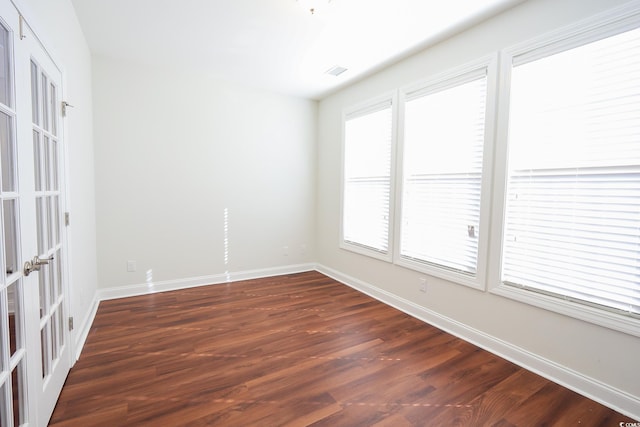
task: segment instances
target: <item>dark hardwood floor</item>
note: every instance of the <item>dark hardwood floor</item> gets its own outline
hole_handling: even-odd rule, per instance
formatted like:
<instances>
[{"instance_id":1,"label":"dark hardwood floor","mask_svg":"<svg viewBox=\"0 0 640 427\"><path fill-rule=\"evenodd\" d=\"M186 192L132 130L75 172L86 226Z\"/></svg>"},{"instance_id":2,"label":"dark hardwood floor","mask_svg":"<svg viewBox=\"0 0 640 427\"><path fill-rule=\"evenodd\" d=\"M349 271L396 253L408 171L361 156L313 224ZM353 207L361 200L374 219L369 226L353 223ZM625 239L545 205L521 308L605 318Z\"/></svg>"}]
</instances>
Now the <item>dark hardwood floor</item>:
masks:
<instances>
[{"instance_id":1,"label":"dark hardwood floor","mask_svg":"<svg viewBox=\"0 0 640 427\"><path fill-rule=\"evenodd\" d=\"M314 271L307 273L233 283L102 302L82 354L68 378L51 421L51 426L332 426L583 426L616 426L633 420L396 310Z\"/></svg>"}]
</instances>

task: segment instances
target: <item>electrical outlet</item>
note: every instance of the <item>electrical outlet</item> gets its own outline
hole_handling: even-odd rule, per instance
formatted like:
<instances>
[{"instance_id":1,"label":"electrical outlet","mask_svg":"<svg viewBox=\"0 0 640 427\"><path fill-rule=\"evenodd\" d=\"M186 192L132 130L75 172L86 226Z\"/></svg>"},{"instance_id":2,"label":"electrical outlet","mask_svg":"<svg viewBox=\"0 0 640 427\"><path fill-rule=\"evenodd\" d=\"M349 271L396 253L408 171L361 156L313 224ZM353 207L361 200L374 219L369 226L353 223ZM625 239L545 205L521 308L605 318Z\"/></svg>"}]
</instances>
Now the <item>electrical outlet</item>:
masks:
<instances>
[{"instance_id":1,"label":"electrical outlet","mask_svg":"<svg viewBox=\"0 0 640 427\"><path fill-rule=\"evenodd\" d=\"M427 279L423 277L419 278L419 288L420 292L426 293L427 291Z\"/></svg>"},{"instance_id":2,"label":"electrical outlet","mask_svg":"<svg viewBox=\"0 0 640 427\"><path fill-rule=\"evenodd\" d=\"M282 252L283 256L288 256L289 254L289 248L288 246L284 246Z\"/></svg>"},{"instance_id":3,"label":"electrical outlet","mask_svg":"<svg viewBox=\"0 0 640 427\"><path fill-rule=\"evenodd\" d=\"M127 261L127 272L135 272L137 269L137 265L136 261Z\"/></svg>"}]
</instances>

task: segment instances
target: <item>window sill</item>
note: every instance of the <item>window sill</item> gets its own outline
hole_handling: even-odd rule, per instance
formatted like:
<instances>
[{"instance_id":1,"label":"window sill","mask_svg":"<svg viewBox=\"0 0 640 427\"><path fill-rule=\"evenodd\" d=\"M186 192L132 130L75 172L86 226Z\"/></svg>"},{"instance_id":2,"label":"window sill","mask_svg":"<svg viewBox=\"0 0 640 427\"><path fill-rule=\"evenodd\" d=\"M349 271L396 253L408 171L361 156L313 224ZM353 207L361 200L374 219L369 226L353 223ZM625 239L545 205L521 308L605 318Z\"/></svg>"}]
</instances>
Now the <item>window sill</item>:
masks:
<instances>
[{"instance_id":1,"label":"window sill","mask_svg":"<svg viewBox=\"0 0 640 427\"><path fill-rule=\"evenodd\" d=\"M402 257L397 257L394 263L399 266L430 275L436 277L447 280L454 283L470 287L481 291L485 291L485 284L478 278L480 277L477 272L474 274L464 272L437 266L432 264L416 261Z\"/></svg>"},{"instance_id":2,"label":"window sill","mask_svg":"<svg viewBox=\"0 0 640 427\"><path fill-rule=\"evenodd\" d=\"M342 249L362 255L388 262L392 262L392 255L389 253L382 252L368 247L346 242L341 240L339 247Z\"/></svg>"}]
</instances>

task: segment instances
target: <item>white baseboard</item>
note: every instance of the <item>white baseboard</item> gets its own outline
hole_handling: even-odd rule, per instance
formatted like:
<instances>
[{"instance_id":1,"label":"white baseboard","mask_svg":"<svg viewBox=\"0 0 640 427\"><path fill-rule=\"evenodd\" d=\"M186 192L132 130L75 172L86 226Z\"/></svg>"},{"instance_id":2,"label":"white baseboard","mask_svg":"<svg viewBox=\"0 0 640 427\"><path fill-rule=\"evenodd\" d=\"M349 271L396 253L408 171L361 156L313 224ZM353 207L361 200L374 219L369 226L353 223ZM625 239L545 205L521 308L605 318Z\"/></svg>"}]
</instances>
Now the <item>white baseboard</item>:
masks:
<instances>
[{"instance_id":1,"label":"white baseboard","mask_svg":"<svg viewBox=\"0 0 640 427\"><path fill-rule=\"evenodd\" d=\"M315 270L410 315L514 363L524 368L593 400L635 419L640 419L640 398L629 394L514 345L480 331L386 291L380 289L370 284L322 265L317 265Z\"/></svg>"},{"instance_id":2,"label":"white baseboard","mask_svg":"<svg viewBox=\"0 0 640 427\"><path fill-rule=\"evenodd\" d=\"M291 265L261 269L225 273L212 275L165 281L121 286L98 290L98 298L100 301L169 291L201 286L226 283L282 275L311 271L315 269L315 264L305 264Z\"/></svg>"},{"instance_id":3,"label":"white baseboard","mask_svg":"<svg viewBox=\"0 0 640 427\"><path fill-rule=\"evenodd\" d=\"M79 358L89 333L97 312L99 304L99 300L96 295L92 303L89 311L83 320L76 334L75 339L75 355L74 364Z\"/></svg>"}]
</instances>

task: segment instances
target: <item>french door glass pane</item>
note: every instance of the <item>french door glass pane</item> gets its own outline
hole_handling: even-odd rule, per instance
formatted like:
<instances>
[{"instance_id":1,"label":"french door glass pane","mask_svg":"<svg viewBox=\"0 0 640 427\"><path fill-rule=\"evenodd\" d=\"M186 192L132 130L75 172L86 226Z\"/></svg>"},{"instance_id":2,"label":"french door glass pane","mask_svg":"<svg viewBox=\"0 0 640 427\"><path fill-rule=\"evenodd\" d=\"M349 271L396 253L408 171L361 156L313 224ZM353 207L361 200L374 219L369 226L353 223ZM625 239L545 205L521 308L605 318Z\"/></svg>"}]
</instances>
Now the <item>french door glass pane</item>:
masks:
<instances>
[{"instance_id":1,"label":"french door glass pane","mask_svg":"<svg viewBox=\"0 0 640 427\"><path fill-rule=\"evenodd\" d=\"M60 305L60 307L57 313L57 318L58 328L60 332L58 336L58 344L61 348L64 344L64 334L63 332L64 322L63 305Z\"/></svg>"},{"instance_id":2,"label":"french door glass pane","mask_svg":"<svg viewBox=\"0 0 640 427\"><path fill-rule=\"evenodd\" d=\"M55 266L56 266L55 262L51 262L47 265L49 280L49 286L50 304L54 305L57 301L58 297L56 282L55 283L56 275Z\"/></svg>"},{"instance_id":3,"label":"french door glass pane","mask_svg":"<svg viewBox=\"0 0 640 427\"><path fill-rule=\"evenodd\" d=\"M17 213L17 204L15 199L8 199L2 201L3 207L3 215L5 243L5 263L6 275L8 276L18 271L18 247L17 238L18 234L16 217Z\"/></svg>"},{"instance_id":4,"label":"french door glass pane","mask_svg":"<svg viewBox=\"0 0 640 427\"><path fill-rule=\"evenodd\" d=\"M49 244L46 248L46 253L52 248L53 244L53 236L52 217L52 197L48 196L50 197L46 197L46 217L45 219L47 231L47 239Z\"/></svg>"},{"instance_id":5,"label":"french door glass pane","mask_svg":"<svg viewBox=\"0 0 640 427\"><path fill-rule=\"evenodd\" d=\"M12 372L12 384L13 416L14 426L20 426L26 422L24 398L25 396L25 382L24 359L19 362Z\"/></svg>"},{"instance_id":6,"label":"french door glass pane","mask_svg":"<svg viewBox=\"0 0 640 427\"><path fill-rule=\"evenodd\" d=\"M12 118L4 112L0 112L0 167L2 171L2 191L7 192L16 191L15 174L15 150L13 138L13 125Z\"/></svg>"},{"instance_id":7,"label":"french door glass pane","mask_svg":"<svg viewBox=\"0 0 640 427\"><path fill-rule=\"evenodd\" d=\"M37 125L40 125L40 110L39 97L38 74L38 67L32 60L31 65L31 90L32 112L32 122Z\"/></svg>"},{"instance_id":8,"label":"french door glass pane","mask_svg":"<svg viewBox=\"0 0 640 427\"><path fill-rule=\"evenodd\" d=\"M48 374L49 376L49 371L48 354L50 354L49 345L50 347L49 332L49 325L45 324L44 328L41 331L41 353L42 371L42 375L44 379Z\"/></svg>"},{"instance_id":9,"label":"french door glass pane","mask_svg":"<svg viewBox=\"0 0 640 427\"><path fill-rule=\"evenodd\" d=\"M21 346L22 340L22 333L21 326L22 318L21 305L18 296L20 295L18 287L21 282L17 281L8 286L7 290L8 304L8 317L10 349L10 358L15 354L17 349Z\"/></svg>"},{"instance_id":10,"label":"french door glass pane","mask_svg":"<svg viewBox=\"0 0 640 427\"><path fill-rule=\"evenodd\" d=\"M41 162L42 154L40 133L36 130L33 130L33 137L34 159L34 168L35 190L38 191L42 191L43 187L42 182L43 177L42 174Z\"/></svg>"},{"instance_id":11,"label":"french door glass pane","mask_svg":"<svg viewBox=\"0 0 640 427\"><path fill-rule=\"evenodd\" d=\"M51 162L50 149L51 151L50 142L50 138L46 136L44 138L44 175L46 187L48 191L52 190L51 175L50 176L51 166Z\"/></svg>"},{"instance_id":12,"label":"french door glass pane","mask_svg":"<svg viewBox=\"0 0 640 427\"><path fill-rule=\"evenodd\" d=\"M52 241L52 247L60 243L60 223L59 218L60 220L59 207L59 196L51 196L52 213L52 217L51 219L53 240Z\"/></svg>"},{"instance_id":13,"label":"french door glass pane","mask_svg":"<svg viewBox=\"0 0 640 427\"><path fill-rule=\"evenodd\" d=\"M13 426L20 426L20 391L18 383L19 383L19 377L18 370L14 369L12 372L12 385L13 419Z\"/></svg>"},{"instance_id":14,"label":"french door glass pane","mask_svg":"<svg viewBox=\"0 0 640 427\"><path fill-rule=\"evenodd\" d=\"M13 85L10 65L11 63L11 51L9 47L10 41L10 32L0 23L0 98L0 102L8 106L12 106L12 89Z\"/></svg>"},{"instance_id":15,"label":"french door glass pane","mask_svg":"<svg viewBox=\"0 0 640 427\"><path fill-rule=\"evenodd\" d=\"M51 158L52 180L52 191L60 191L59 185L58 166L58 149L59 145L57 140L53 139L51 141ZM55 120L52 121L55 123Z\"/></svg>"},{"instance_id":16,"label":"french door glass pane","mask_svg":"<svg viewBox=\"0 0 640 427\"><path fill-rule=\"evenodd\" d=\"M12 397L8 395L9 387L8 389L9 381L4 382L6 383L0 384L0 401L5 402L3 401L8 401L9 397L10 399ZM5 413L7 412L3 410L1 411L0 412L0 425L4 426L9 425L9 414Z\"/></svg>"},{"instance_id":17,"label":"french door glass pane","mask_svg":"<svg viewBox=\"0 0 640 427\"><path fill-rule=\"evenodd\" d=\"M38 246L38 254L43 254L48 246L48 242L46 240L46 231L44 221L44 197L36 197L36 211Z\"/></svg>"},{"instance_id":18,"label":"french door glass pane","mask_svg":"<svg viewBox=\"0 0 640 427\"><path fill-rule=\"evenodd\" d=\"M56 275L57 290L57 294L60 295L62 294L62 267L61 254L61 250L59 250L55 253L55 257L53 261L55 263L57 276Z\"/></svg>"},{"instance_id":19,"label":"french door glass pane","mask_svg":"<svg viewBox=\"0 0 640 427\"><path fill-rule=\"evenodd\" d=\"M45 74L43 73L41 74L42 98L42 104L43 116L42 125L45 130L49 132L49 116L50 118L49 109L49 104L48 100L49 96L48 87L48 80Z\"/></svg>"},{"instance_id":20,"label":"french door glass pane","mask_svg":"<svg viewBox=\"0 0 640 427\"><path fill-rule=\"evenodd\" d=\"M53 314L50 321L52 334L51 340L52 344L52 359L54 360L59 357L59 349L60 351L59 338L60 332L59 327L59 323L57 321L59 310L58 308Z\"/></svg>"},{"instance_id":21,"label":"french door glass pane","mask_svg":"<svg viewBox=\"0 0 640 427\"><path fill-rule=\"evenodd\" d=\"M40 317L41 319L45 317L47 313L47 278L45 274L46 270L46 266L42 266L40 271L38 281L39 279L39 303Z\"/></svg>"},{"instance_id":22,"label":"french door glass pane","mask_svg":"<svg viewBox=\"0 0 640 427\"><path fill-rule=\"evenodd\" d=\"M51 82L50 87L50 101L51 123L51 131L54 136L57 135L57 123L55 119L55 114L57 102L57 98L56 87Z\"/></svg>"}]
</instances>

